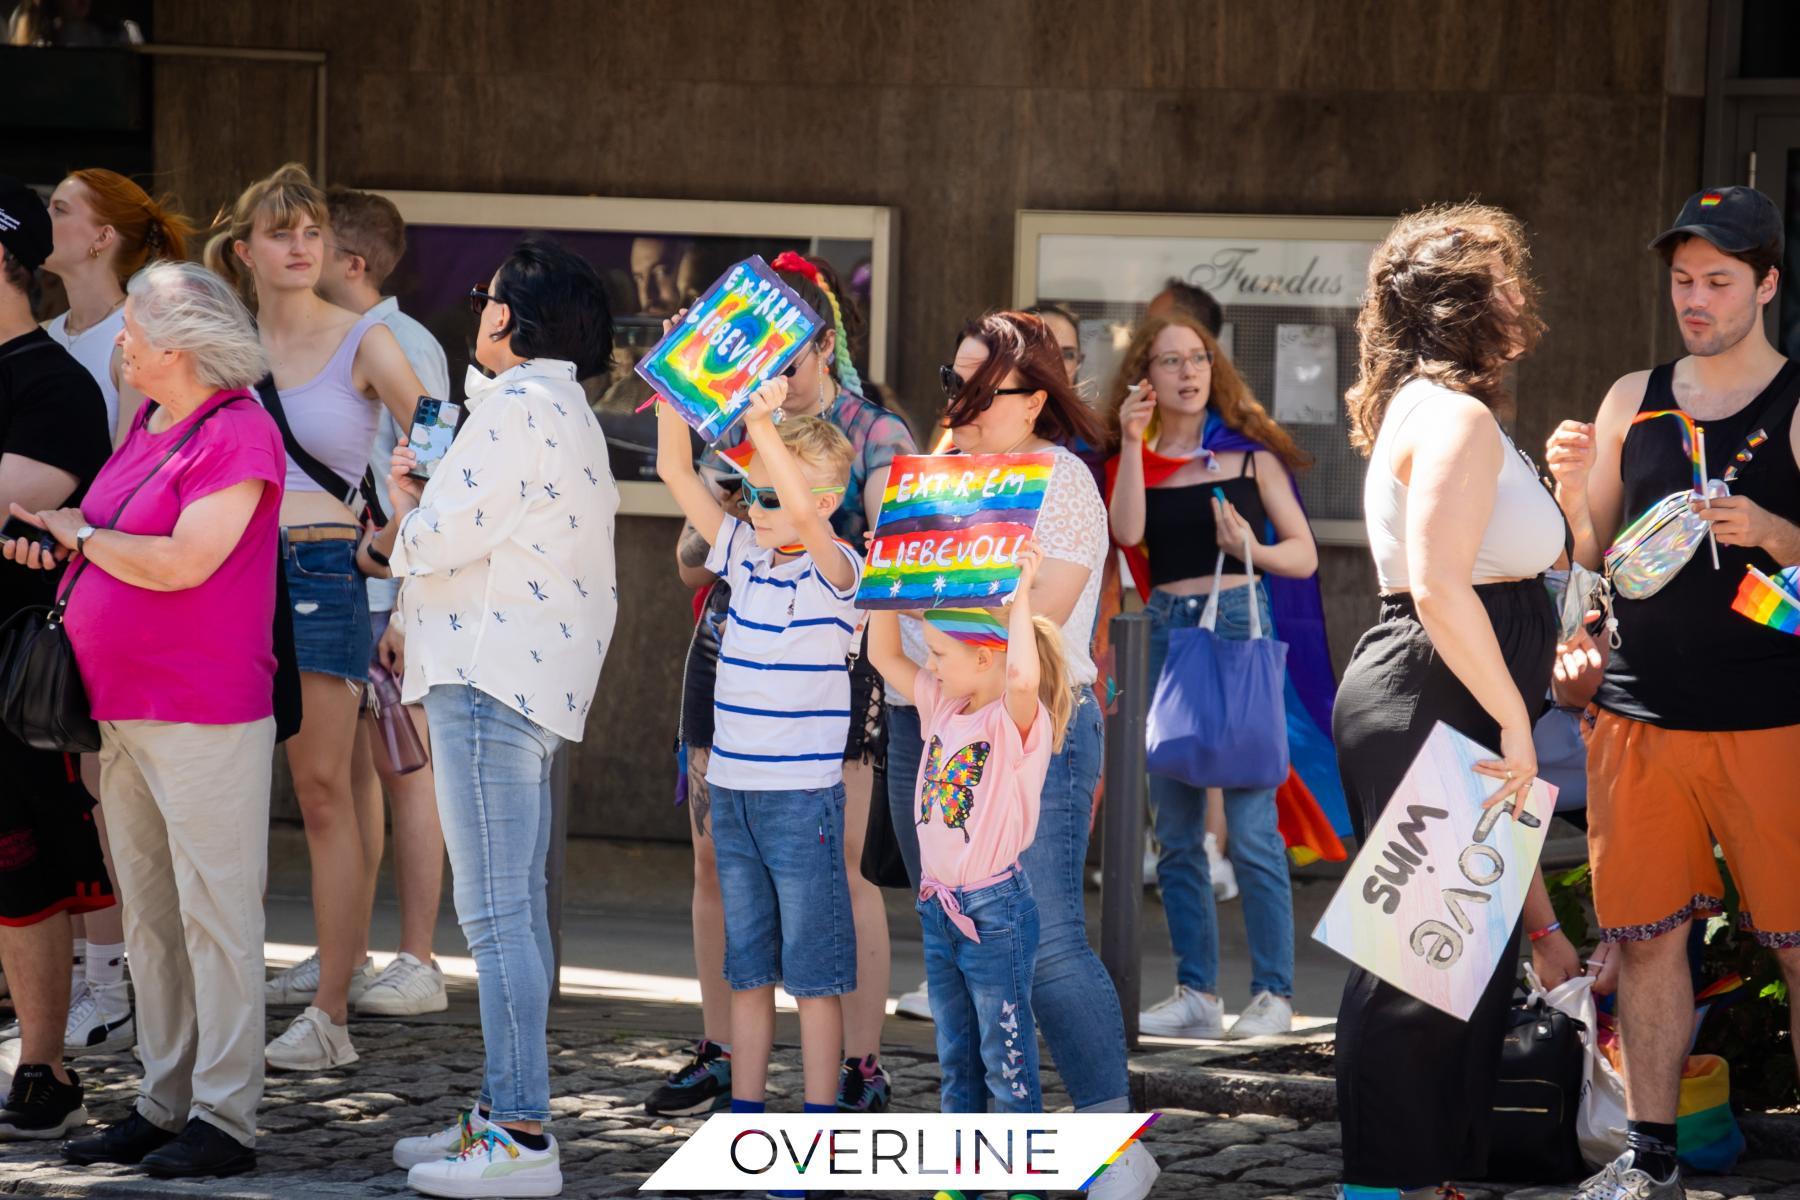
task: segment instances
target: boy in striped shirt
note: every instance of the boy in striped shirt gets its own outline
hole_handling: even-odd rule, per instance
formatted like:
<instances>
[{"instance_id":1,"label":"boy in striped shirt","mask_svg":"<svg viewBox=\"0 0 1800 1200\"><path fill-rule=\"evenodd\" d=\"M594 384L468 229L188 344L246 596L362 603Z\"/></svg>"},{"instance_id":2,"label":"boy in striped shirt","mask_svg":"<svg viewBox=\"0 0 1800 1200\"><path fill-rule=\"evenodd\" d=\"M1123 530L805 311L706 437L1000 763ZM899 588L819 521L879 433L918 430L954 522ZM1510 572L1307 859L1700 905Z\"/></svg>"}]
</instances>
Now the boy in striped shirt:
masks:
<instances>
[{"instance_id":1,"label":"boy in striped shirt","mask_svg":"<svg viewBox=\"0 0 1800 1200\"><path fill-rule=\"evenodd\" d=\"M712 797L713 836L726 926L725 976L732 990L732 1104L735 1112L761 1112L774 1029L774 986L779 980L798 1003L803 1055L805 1111L835 1112L842 1041L839 997L856 987L855 938L844 859L842 758L851 713L848 659L858 620L853 604L863 562L853 548L833 538L829 517L843 500L854 452L842 433L821 418L790 418L774 424L787 392L787 378L777 377L756 391L744 421L755 454L746 471L747 524L727 514L693 468L688 428L671 406L659 404L658 471L694 528L713 547L705 565L730 583L731 593L716 675L714 743L706 777Z\"/></svg>"}]
</instances>

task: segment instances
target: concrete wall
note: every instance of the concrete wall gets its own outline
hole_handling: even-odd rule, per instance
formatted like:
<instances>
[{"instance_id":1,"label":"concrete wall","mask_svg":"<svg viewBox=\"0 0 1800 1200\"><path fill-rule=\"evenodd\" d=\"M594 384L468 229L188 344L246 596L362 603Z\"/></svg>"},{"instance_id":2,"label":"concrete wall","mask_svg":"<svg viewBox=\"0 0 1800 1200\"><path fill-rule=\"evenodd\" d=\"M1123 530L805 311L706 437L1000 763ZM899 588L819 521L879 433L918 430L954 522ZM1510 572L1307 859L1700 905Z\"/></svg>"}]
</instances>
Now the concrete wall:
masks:
<instances>
[{"instance_id":1,"label":"concrete wall","mask_svg":"<svg viewBox=\"0 0 1800 1200\"><path fill-rule=\"evenodd\" d=\"M1010 299L1014 211L1022 208L1381 215L1470 194L1514 209L1531 227L1551 333L1519 373L1521 443L1533 447L1562 416L1591 413L1611 379L1670 350L1672 332L1654 260L1642 248L1698 184L1706 23L1704 0L1258 0L790 0L786 3L703 0L654 5L561 0L403 0L244 4L236 0L161 0L155 18L162 41L325 50L330 56L328 168L332 181L372 187L895 205L902 214L895 384L916 419L931 412L934 368L963 317ZM589 736L576 759L576 833L681 837L682 817L668 805L668 758L686 610L669 566L669 523L626 518L617 536L626 605ZM162 61L156 83L157 167L195 211L210 211L255 173L310 154L314 95L309 72L285 66ZM1331 633L1340 667L1373 611L1373 575L1363 551L1329 550L1322 561Z\"/></svg>"}]
</instances>

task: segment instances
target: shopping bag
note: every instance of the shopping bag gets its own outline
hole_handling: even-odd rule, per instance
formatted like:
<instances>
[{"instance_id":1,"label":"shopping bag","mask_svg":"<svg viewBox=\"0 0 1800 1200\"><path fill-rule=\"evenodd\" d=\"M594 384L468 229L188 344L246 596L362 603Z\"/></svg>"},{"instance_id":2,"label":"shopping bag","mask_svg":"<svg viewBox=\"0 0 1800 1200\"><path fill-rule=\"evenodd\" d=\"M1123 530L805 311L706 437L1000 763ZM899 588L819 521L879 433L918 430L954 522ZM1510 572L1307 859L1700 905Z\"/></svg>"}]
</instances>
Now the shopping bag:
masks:
<instances>
[{"instance_id":1,"label":"shopping bag","mask_svg":"<svg viewBox=\"0 0 1800 1200\"><path fill-rule=\"evenodd\" d=\"M1599 1023L1592 991L1593 977L1584 974L1575 976L1546 992L1530 967L1526 971L1532 1001L1541 998L1551 1007L1565 1013L1579 1025L1584 1058L1582 1096L1576 1115L1576 1134L1583 1158L1596 1169L1614 1160L1625 1148L1627 1118L1623 1078L1599 1042Z\"/></svg>"}]
</instances>

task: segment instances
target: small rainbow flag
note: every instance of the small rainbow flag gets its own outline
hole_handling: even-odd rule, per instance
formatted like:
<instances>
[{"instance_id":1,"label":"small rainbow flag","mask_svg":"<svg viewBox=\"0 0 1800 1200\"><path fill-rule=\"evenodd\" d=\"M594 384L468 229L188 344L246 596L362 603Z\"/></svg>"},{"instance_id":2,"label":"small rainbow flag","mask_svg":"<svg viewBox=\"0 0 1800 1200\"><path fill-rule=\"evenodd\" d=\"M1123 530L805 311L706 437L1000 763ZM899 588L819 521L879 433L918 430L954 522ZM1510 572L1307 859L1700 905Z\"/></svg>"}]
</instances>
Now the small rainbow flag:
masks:
<instances>
[{"instance_id":1,"label":"small rainbow flag","mask_svg":"<svg viewBox=\"0 0 1800 1200\"><path fill-rule=\"evenodd\" d=\"M730 447L717 447L717 453L725 462L747 478L749 466L755 452L753 443L746 439Z\"/></svg>"},{"instance_id":2,"label":"small rainbow flag","mask_svg":"<svg viewBox=\"0 0 1800 1200\"><path fill-rule=\"evenodd\" d=\"M1800 635L1800 601L1795 594L1796 584L1800 584L1800 568L1791 567L1779 573L1773 579L1750 566L1732 603L1733 610L1764 626L1791 635Z\"/></svg>"},{"instance_id":3,"label":"small rainbow flag","mask_svg":"<svg viewBox=\"0 0 1800 1200\"><path fill-rule=\"evenodd\" d=\"M950 606L997 607L1006 604L1017 584L1017 549L1033 531L1056 461L1052 454L1013 455L903 456L893 459L857 599L858 607L908 609Z\"/></svg>"},{"instance_id":4,"label":"small rainbow flag","mask_svg":"<svg viewBox=\"0 0 1800 1200\"><path fill-rule=\"evenodd\" d=\"M1700 207L1705 208L1714 207L1721 203L1723 198L1721 192L1706 192L1701 198L1700 203Z\"/></svg>"},{"instance_id":5,"label":"small rainbow flag","mask_svg":"<svg viewBox=\"0 0 1800 1200\"><path fill-rule=\"evenodd\" d=\"M1008 629L993 609L953 608L933 608L923 613L924 621L952 638L974 647L1004 650L1009 645Z\"/></svg>"}]
</instances>

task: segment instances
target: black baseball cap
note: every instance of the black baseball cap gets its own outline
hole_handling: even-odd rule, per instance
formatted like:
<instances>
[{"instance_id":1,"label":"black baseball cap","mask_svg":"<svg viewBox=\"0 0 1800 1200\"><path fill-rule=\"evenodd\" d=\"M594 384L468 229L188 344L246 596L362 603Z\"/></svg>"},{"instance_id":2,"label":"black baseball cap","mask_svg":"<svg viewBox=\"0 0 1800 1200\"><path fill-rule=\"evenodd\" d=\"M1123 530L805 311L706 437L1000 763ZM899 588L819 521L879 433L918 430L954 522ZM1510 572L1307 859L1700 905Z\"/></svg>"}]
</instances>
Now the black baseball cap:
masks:
<instances>
[{"instance_id":1,"label":"black baseball cap","mask_svg":"<svg viewBox=\"0 0 1800 1200\"><path fill-rule=\"evenodd\" d=\"M1674 225L1650 243L1650 249L1658 249L1671 240L1691 235L1701 237L1725 253L1743 253L1769 244L1781 245L1784 232L1781 214L1771 198L1750 186L1730 186L1697 192L1687 200Z\"/></svg>"},{"instance_id":2,"label":"black baseball cap","mask_svg":"<svg viewBox=\"0 0 1800 1200\"><path fill-rule=\"evenodd\" d=\"M47 259L53 248L51 219L43 202L36 192L11 176L0 176L0 243L27 268L36 269Z\"/></svg>"}]
</instances>

